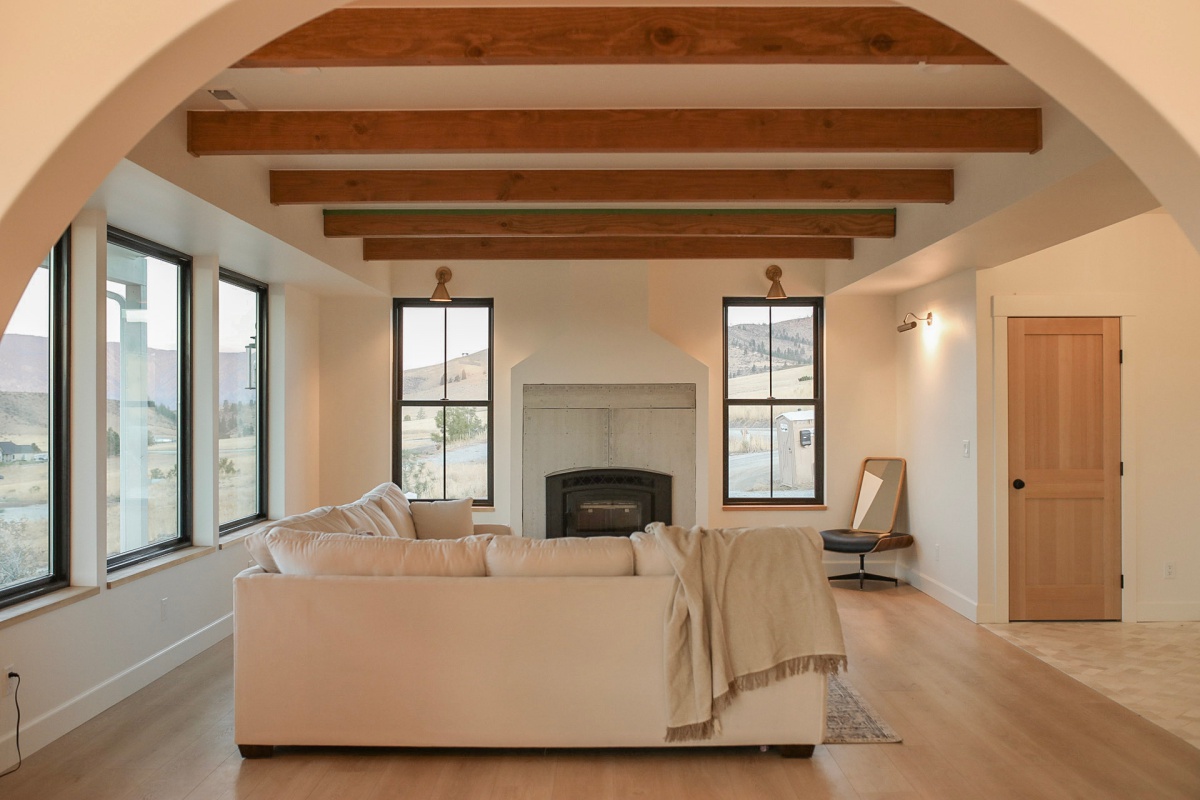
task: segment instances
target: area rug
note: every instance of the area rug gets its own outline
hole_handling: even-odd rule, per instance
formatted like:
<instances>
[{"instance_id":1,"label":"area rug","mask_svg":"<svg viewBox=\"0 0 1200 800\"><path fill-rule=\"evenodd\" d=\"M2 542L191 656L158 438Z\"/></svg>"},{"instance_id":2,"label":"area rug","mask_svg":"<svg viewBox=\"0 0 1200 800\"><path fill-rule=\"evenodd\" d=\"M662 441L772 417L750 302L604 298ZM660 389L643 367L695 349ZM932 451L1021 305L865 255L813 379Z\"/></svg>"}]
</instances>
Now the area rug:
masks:
<instances>
[{"instance_id":1,"label":"area rug","mask_svg":"<svg viewBox=\"0 0 1200 800\"><path fill-rule=\"evenodd\" d=\"M837 675L828 677L825 744L884 743L902 742L901 737L871 708L855 689Z\"/></svg>"}]
</instances>

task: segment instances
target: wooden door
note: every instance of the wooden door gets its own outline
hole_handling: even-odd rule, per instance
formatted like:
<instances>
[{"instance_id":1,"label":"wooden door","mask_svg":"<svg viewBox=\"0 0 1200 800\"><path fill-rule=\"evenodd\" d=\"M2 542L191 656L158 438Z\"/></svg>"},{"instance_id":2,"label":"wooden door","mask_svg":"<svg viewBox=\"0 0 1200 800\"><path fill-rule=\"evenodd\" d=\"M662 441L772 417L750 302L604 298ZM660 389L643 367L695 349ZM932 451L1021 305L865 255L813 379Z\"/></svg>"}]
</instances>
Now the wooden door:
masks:
<instances>
[{"instance_id":1,"label":"wooden door","mask_svg":"<svg viewBox=\"0 0 1200 800\"><path fill-rule=\"evenodd\" d=\"M1121 619L1120 446L1120 321L1115 318L1010 318L1009 323L1009 398L1010 620L1085 619Z\"/></svg>"}]
</instances>

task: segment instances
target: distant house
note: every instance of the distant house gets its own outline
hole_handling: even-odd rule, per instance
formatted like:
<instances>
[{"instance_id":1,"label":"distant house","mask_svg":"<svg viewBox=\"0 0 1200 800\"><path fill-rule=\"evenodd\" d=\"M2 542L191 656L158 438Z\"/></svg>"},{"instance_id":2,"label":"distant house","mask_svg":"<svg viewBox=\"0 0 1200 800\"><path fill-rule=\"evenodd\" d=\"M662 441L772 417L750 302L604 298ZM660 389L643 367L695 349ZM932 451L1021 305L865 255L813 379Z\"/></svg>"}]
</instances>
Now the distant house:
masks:
<instances>
[{"instance_id":1,"label":"distant house","mask_svg":"<svg viewBox=\"0 0 1200 800\"><path fill-rule=\"evenodd\" d=\"M1 441L0 446L0 463L8 463L46 460L46 455L33 445L19 445L9 441Z\"/></svg>"}]
</instances>

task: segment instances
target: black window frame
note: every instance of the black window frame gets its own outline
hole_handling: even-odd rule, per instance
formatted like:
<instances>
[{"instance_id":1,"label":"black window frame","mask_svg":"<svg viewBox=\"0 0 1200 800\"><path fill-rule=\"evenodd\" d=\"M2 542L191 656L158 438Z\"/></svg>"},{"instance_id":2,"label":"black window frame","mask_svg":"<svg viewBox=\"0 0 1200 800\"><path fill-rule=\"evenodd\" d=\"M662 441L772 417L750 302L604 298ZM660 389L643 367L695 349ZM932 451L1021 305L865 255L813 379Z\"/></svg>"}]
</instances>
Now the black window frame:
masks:
<instances>
[{"instance_id":1,"label":"black window frame","mask_svg":"<svg viewBox=\"0 0 1200 800\"><path fill-rule=\"evenodd\" d=\"M824 302L822 297L793 297L767 300L761 297L724 297L722 309L722 401L723 409L722 432L722 474L723 506L771 506L790 507L823 506L825 489L824 474L825 431L824 422ZM760 406L764 405L808 406L813 408L816 437L814 460L814 497L729 497L729 412L731 406ZM730 399L729 394L729 369L728 312L731 307L790 307L811 307L813 318L813 365L812 398L774 397L771 391L767 397L750 399ZM774 483L775 457L772 449L770 461L771 484ZM773 358L770 337L768 343L768 359Z\"/></svg>"},{"instance_id":2,"label":"black window frame","mask_svg":"<svg viewBox=\"0 0 1200 800\"><path fill-rule=\"evenodd\" d=\"M50 332L49 443L50 459L48 500L49 506L49 536L50 554L48 575L22 582L0 590L0 609L70 586L70 378L71 372L70 349L71 322L70 307L70 229L56 243L50 253Z\"/></svg>"},{"instance_id":3,"label":"black window frame","mask_svg":"<svg viewBox=\"0 0 1200 800\"><path fill-rule=\"evenodd\" d=\"M193 404L193 320L192 311L193 289L192 257L186 254L124 230L108 226L106 244L115 244L157 259L174 263L179 270L178 285L178 367L179 371L178 404L177 482L178 490L177 521L178 537L170 541L152 544L106 557L106 566L109 573L191 546L193 542L193 453L192 440L194 435ZM104 278L107 284L107 269Z\"/></svg>"},{"instance_id":4,"label":"black window frame","mask_svg":"<svg viewBox=\"0 0 1200 800\"><path fill-rule=\"evenodd\" d=\"M268 480L269 471L268 446L268 421L269 399L268 370L269 347L268 322L268 297L269 285L224 267L219 267L219 282L225 282L255 293L258 299L256 346L257 361L256 368L256 390L258 394L257 425L258 513L220 524L218 510L219 536L223 536L267 519ZM218 484L216 491L219 510L219 499L220 489ZM219 330L219 313L216 322ZM218 443L217 459L220 459ZM219 360L219 352L214 355Z\"/></svg>"},{"instance_id":5,"label":"black window frame","mask_svg":"<svg viewBox=\"0 0 1200 800\"><path fill-rule=\"evenodd\" d=\"M494 503L494 470L495 450L494 446L495 416L494 391L495 383L494 360L495 336L495 311L493 298L456 298L449 302L433 301L427 298L393 298L393 385L392 389L393 407L392 434L392 481L402 487L402 458L401 427L404 407L478 407L484 404L477 400L404 400L402 396L403 352L403 308L417 308L486 307L489 313L488 332L488 389L486 405L488 414L487 451L487 498L473 498L473 507L492 507ZM420 502L450 499L451 498L415 498L411 502ZM443 496L445 493L445 462L443 458ZM443 391L444 396L450 384L445 383Z\"/></svg>"}]
</instances>

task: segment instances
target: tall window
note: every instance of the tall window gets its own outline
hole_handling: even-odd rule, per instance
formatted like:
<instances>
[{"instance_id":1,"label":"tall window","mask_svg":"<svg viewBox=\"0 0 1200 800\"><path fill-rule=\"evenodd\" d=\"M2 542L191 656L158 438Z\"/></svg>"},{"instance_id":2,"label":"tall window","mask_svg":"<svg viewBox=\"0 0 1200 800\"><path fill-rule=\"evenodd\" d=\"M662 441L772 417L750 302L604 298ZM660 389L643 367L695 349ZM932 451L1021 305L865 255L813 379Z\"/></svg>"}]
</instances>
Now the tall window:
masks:
<instances>
[{"instance_id":1,"label":"tall window","mask_svg":"<svg viewBox=\"0 0 1200 800\"><path fill-rule=\"evenodd\" d=\"M191 543L190 508L190 313L191 259L187 255L110 228L107 251L107 553L111 570Z\"/></svg>"},{"instance_id":2,"label":"tall window","mask_svg":"<svg viewBox=\"0 0 1200 800\"><path fill-rule=\"evenodd\" d=\"M394 306L395 346L393 481L420 499L473 498L476 505L492 504L492 335L493 305L491 299L456 299L450 304L417 299L397 299Z\"/></svg>"},{"instance_id":3,"label":"tall window","mask_svg":"<svg viewBox=\"0 0 1200 800\"><path fill-rule=\"evenodd\" d=\"M219 283L218 345L219 397L218 422L218 491L220 528L222 533L230 532L265 517L266 455L266 285L222 268Z\"/></svg>"},{"instance_id":4,"label":"tall window","mask_svg":"<svg viewBox=\"0 0 1200 800\"><path fill-rule=\"evenodd\" d=\"M67 239L66 235L34 273L0 339L0 605L6 605L64 586L68 581L69 503L67 497L67 364Z\"/></svg>"},{"instance_id":5,"label":"tall window","mask_svg":"<svg viewBox=\"0 0 1200 800\"><path fill-rule=\"evenodd\" d=\"M819 504L823 503L823 443L822 302L820 298L791 298L772 302L757 298L725 298L724 305L725 364L724 391L725 446L724 499L727 504L767 504L790 505Z\"/></svg>"}]
</instances>

